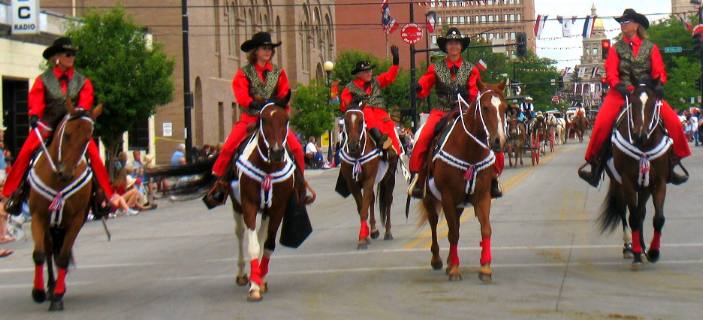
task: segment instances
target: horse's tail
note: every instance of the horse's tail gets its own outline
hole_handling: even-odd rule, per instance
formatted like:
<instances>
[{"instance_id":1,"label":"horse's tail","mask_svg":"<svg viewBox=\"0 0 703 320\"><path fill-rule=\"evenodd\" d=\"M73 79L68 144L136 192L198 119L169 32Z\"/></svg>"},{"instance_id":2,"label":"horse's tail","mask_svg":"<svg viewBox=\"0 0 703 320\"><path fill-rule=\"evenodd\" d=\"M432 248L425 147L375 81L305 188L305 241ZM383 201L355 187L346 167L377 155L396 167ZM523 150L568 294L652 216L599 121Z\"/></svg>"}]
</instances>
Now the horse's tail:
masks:
<instances>
[{"instance_id":1,"label":"horse's tail","mask_svg":"<svg viewBox=\"0 0 703 320\"><path fill-rule=\"evenodd\" d=\"M618 183L611 180L609 184L608 192L601 207L601 212L598 221L602 233L609 232L613 232L626 217L626 204L623 193Z\"/></svg>"}]
</instances>

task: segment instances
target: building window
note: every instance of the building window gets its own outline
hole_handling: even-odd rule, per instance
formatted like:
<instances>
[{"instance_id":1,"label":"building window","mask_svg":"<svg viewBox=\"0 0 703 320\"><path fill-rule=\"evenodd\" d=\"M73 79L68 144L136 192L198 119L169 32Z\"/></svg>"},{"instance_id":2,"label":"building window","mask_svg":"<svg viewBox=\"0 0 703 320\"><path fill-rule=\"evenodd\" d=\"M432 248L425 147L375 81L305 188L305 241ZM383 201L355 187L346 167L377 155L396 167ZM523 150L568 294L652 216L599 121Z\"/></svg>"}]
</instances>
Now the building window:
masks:
<instances>
[{"instance_id":1,"label":"building window","mask_svg":"<svg viewBox=\"0 0 703 320\"><path fill-rule=\"evenodd\" d=\"M516 17L516 21L521 21L521 14L517 14Z\"/></svg>"},{"instance_id":2,"label":"building window","mask_svg":"<svg viewBox=\"0 0 703 320\"><path fill-rule=\"evenodd\" d=\"M462 16L460 17L459 18L459 23L461 24L465 24L465 18L466 17Z\"/></svg>"},{"instance_id":3,"label":"building window","mask_svg":"<svg viewBox=\"0 0 703 320\"><path fill-rule=\"evenodd\" d=\"M128 150L149 150L149 118L135 121L132 126L128 132Z\"/></svg>"}]
</instances>

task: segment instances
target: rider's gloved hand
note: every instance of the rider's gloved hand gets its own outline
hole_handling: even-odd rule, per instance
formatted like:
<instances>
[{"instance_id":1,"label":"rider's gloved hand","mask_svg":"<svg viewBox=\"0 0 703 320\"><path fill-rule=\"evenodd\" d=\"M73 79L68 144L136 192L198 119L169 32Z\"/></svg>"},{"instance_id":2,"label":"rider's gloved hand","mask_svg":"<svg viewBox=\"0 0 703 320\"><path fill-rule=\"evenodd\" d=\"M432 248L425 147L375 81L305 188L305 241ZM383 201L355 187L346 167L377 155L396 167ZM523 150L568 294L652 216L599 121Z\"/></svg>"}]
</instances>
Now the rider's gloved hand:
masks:
<instances>
[{"instance_id":1,"label":"rider's gloved hand","mask_svg":"<svg viewBox=\"0 0 703 320\"><path fill-rule=\"evenodd\" d=\"M419 94L422 90L423 89L421 85L419 84L421 83L415 83L414 85L413 83L413 88L416 93Z\"/></svg>"},{"instance_id":2,"label":"rider's gloved hand","mask_svg":"<svg viewBox=\"0 0 703 320\"><path fill-rule=\"evenodd\" d=\"M628 97L630 93L625 84L621 83L618 83L615 88L622 96L624 98Z\"/></svg>"},{"instance_id":3,"label":"rider's gloved hand","mask_svg":"<svg viewBox=\"0 0 703 320\"><path fill-rule=\"evenodd\" d=\"M34 115L30 117L30 125L32 129L33 129L37 128L39 121L39 120L38 116Z\"/></svg>"}]
</instances>

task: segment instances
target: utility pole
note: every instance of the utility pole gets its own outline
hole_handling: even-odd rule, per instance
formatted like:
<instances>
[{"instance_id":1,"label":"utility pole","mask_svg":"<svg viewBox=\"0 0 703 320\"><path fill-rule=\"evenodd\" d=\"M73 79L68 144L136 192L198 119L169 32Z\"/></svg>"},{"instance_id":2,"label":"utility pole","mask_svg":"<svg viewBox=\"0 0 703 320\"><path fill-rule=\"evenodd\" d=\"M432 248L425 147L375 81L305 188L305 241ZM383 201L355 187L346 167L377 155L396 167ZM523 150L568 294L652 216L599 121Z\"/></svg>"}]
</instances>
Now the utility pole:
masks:
<instances>
[{"instance_id":1,"label":"utility pole","mask_svg":"<svg viewBox=\"0 0 703 320\"><path fill-rule=\"evenodd\" d=\"M414 86L416 83L416 69L415 54L416 52L414 44L410 44L410 81L411 85L410 100L411 111L412 109L414 114L413 118L414 130L417 130L419 126L419 114L417 110L416 92ZM415 22L414 19L414 0L409 0L409 19L411 24Z\"/></svg>"},{"instance_id":2,"label":"utility pole","mask_svg":"<svg viewBox=\"0 0 703 320\"><path fill-rule=\"evenodd\" d=\"M183 68L184 100L184 118L185 140L185 155L187 163L192 163L192 149L193 145L192 140L191 115L191 111L193 107L193 94L190 87L189 53L189 30L188 7L187 0L181 0L182 20Z\"/></svg>"}]
</instances>

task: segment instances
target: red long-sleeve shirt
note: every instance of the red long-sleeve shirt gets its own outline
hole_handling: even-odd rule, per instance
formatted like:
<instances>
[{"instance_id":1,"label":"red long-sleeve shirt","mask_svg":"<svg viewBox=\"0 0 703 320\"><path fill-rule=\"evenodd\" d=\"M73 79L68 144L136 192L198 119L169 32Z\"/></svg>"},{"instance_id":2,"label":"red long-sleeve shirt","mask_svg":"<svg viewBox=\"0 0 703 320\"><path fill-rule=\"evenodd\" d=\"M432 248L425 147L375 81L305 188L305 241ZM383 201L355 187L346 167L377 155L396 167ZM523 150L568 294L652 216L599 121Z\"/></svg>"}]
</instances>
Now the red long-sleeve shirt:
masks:
<instances>
[{"instance_id":1,"label":"red long-sleeve shirt","mask_svg":"<svg viewBox=\"0 0 703 320\"><path fill-rule=\"evenodd\" d=\"M427 71L418 81L418 82L422 89L417 96L420 98L424 98L428 96L432 88L436 82L436 72L434 64L430 64ZM478 88L477 84L480 79L480 71L475 67L473 67L466 85L469 96L469 102L474 101L478 94ZM455 61L451 61L447 58L445 61L448 68L456 67L460 68L464 62L461 58Z\"/></svg>"},{"instance_id":2,"label":"red long-sleeve shirt","mask_svg":"<svg viewBox=\"0 0 703 320\"><path fill-rule=\"evenodd\" d=\"M619 70L620 59L614 46L611 46L604 66L606 71L606 79L609 85L613 87L620 83ZM658 79L663 84L665 84L667 80L667 76L664 63L660 51L656 45L652 49L650 58L651 66L650 75L652 79ZM638 55L642 41L637 35L631 38L623 37L622 42L629 43L632 47L634 57Z\"/></svg>"},{"instance_id":3,"label":"red long-sleeve shirt","mask_svg":"<svg viewBox=\"0 0 703 320\"><path fill-rule=\"evenodd\" d=\"M389 70L385 72L380 74L376 77L376 81L378 82L381 89L385 88L394 82L397 76L399 69L399 65L392 65ZM341 95L341 99L340 108L341 112L345 112L348 106L352 101L353 97L349 89L345 87ZM361 79L358 78L353 80L351 82L359 88L363 89L366 83ZM373 88L369 87L365 89L366 93L370 94Z\"/></svg>"},{"instance_id":4,"label":"red long-sleeve shirt","mask_svg":"<svg viewBox=\"0 0 703 320\"><path fill-rule=\"evenodd\" d=\"M239 69L233 79L232 86L235 98L239 105L247 109L253 100L254 99L250 95L249 89L250 85L249 81L244 73L243 69ZM281 69L277 84L276 98L284 98L290 90L290 85L285 71ZM256 72L261 80L265 81L263 73L265 71L272 71L273 67L271 63L266 63L265 67L258 64L254 64Z\"/></svg>"},{"instance_id":5,"label":"red long-sleeve shirt","mask_svg":"<svg viewBox=\"0 0 703 320\"><path fill-rule=\"evenodd\" d=\"M28 95L28 112L29 116L37 116L40 120L43 116L46 105L45 94L46 89L41 76L38 76L35 81ZM92 84L89 79L86 78L85 82L78 95L78 100L75 106L88 110L92 108L94 101L94 90ZM58 66L53 68L53 74L57 79L61 79L61 76L65 74L69 80L69 81L73 79L74 69L72 68L64 72ZM68 81L63 81L59 80L62 92L65 94L68 86Z\"/></svg>"}]
</instances>

